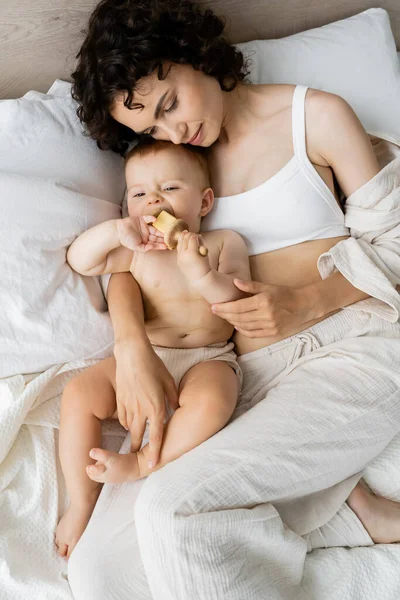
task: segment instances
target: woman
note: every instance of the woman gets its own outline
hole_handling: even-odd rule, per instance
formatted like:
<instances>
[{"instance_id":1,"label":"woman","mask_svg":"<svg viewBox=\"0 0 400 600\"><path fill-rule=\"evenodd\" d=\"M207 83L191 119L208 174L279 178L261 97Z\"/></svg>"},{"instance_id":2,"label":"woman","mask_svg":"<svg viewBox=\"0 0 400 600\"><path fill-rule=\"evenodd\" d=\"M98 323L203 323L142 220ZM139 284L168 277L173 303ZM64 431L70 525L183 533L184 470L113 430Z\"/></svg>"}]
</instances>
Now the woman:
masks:
<instances>
[{"instance_id":1,"label":"woman","mask_svg":"<svg viewBox=\"0 0 400 600\"><path fill-rule=\"evenodd\" d=\"M144 134L178 143L196 144L206 147L217 201L206 228L234 228L248 241L253 282L236 282L250 297L212 309L237 327L235 339L245 379L242 394L232 422L209 441L153 474L146 482L104 488L94 514L69 563L69 580L76 600L150 598L160 600L302 598L301 581L306 552L315 547L364 545L400 540L399 506L374 496L359 483L363 470L400 429L400 406L393 357L400 347L400 325L383 319L379 311L343 309L370 295L369 284L352 264L359 290L337 270L322 280L317 265L320 255L337 260L333 248L345 248L350 239L335 192L335 179L348 197L380 171L367 135L346 101L334 95L289 85L249 85L244 82L246 71L242 55L222 38L223 24L216 16L185 1L103 0L93 13L74 77L74 96L80 104L78 114L100 146L123 153L131 141ZM121 420L131 431L134 446L139 448L146 421L150 420L150 442L156 463L161 442L165 395L174 407L177 395L170 375L153 352L144 332L141 298L130 274L112 277L109 288L109 304L116 340L118 407Z\"/></svg>"}]
</instances>

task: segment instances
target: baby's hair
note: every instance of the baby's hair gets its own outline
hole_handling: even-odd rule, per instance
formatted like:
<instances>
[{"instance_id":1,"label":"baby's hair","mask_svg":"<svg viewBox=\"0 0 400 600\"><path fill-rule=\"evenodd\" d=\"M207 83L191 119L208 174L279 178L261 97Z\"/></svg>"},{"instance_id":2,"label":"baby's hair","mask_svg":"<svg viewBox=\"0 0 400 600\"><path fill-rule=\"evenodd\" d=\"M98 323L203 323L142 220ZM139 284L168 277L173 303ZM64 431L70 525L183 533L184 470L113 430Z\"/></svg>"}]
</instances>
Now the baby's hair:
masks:
<instances>
[{"instance_id":1,"label":"baby's hair","mask_svg":"<svg viewBox=\"0 0 400 600\"><path fill-rule=\"evenodd\" d=\"M125 158L125 167L131 158L139 154L139 155L144 156L152 152L156 152L167 148L184 151L194 162L195 160L200 167L204 176L206 185L210 186L210 179L207 159L206 156L206 149L200 146L195 146L187 144L182 144L176 145L169 141L155 139L150 136L143 136L139 143L130 149Z\"/></svg>"}]
</instances>

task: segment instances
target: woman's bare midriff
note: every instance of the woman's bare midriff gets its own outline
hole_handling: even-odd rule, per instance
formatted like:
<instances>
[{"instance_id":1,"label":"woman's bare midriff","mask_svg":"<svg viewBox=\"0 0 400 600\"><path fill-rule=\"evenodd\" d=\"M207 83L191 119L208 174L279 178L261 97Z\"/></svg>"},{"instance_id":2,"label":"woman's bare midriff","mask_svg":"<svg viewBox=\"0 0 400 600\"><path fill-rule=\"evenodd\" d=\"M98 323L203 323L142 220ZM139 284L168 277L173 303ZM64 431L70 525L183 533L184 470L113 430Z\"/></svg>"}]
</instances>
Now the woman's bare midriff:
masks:
<instances>
[{"instance_id":1,"label":"woman's bare midriff","mask_svg":"<svg viewBox=\"0 0 400 600\"><path fill-rule=\"evenodd\" d=\"M317 265L317 261L320 255L326 252L339 242L347 237L340 237L309 241L293 246L250 257L252 279L266 284L281 285L297 288L306 286L321 280ZM263 338L249 338L237 332L233 339L236 345L236 353L240 355L265 347L288 337L288 335ZM321 318L309 322L302 327L292 331L289 335L294 335L335 313L331 313Z\"/></svg>"}]
</instances>

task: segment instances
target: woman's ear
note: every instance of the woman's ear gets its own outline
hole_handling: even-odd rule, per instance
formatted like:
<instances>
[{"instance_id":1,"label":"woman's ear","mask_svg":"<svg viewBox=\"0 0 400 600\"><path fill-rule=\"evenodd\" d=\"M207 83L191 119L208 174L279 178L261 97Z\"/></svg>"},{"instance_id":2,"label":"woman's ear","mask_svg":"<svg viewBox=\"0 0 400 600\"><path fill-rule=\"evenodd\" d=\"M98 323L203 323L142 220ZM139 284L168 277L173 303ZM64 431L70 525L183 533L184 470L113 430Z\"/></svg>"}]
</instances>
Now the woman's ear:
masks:
<instances>
[{"instance_id":1,"label":"woman's ear","mask_svg":"<svg viewBox=\"0 0 400 600\"><path fill-rule=\"evenodd\" d=\"M203 192L203 193L202 203L199 215L203 217L208 214L211 210L213 206L214 202L214 194L212 189L210 188L206 188Z\"/></svg>"}]
</instances>

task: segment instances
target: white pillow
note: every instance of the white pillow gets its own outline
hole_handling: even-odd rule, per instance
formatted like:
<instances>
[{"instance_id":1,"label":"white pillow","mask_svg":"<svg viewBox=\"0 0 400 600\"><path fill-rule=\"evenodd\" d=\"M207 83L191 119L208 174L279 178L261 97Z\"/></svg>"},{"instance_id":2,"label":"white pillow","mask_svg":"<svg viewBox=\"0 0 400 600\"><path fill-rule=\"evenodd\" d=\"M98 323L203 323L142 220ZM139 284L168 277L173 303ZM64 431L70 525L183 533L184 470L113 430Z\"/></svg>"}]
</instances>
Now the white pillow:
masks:
<instances>
[{"instance_id":1,"label":"white pillow","mask_svg":"<svg viewBox=\"0 0 400 600\"><path fill-rule=\"evenodd\" d=\"M59 81L52 89L53 96L32 92L17 100L0 101L0 230L1 240L0 267L0 377L42 371L51 365L81 358L107 357L112 353L113 333L99 279L79 276L65 263L66 248L80 232L102 220L119 217L124 190L123 161L117 154L98 150L94 141L82 135L82 129L75 112L75 104L70 96L70 85Z\"/></svg>"},{"instance_id":2,"label":"white pillow","mask_svg":"<svg viewBox=\"0 0 400 600\"><path fill-rule=\"evenodd\" d=\"M281 39L253 41L237 45L245 55L250 58L251 80L256 83L280 83L301 84L340 95L350 104L363 124L368 133L400 145L400 64L388 14L383 8L372 8L352 17Z\"/></svg>"}]
</instances>

